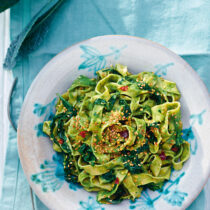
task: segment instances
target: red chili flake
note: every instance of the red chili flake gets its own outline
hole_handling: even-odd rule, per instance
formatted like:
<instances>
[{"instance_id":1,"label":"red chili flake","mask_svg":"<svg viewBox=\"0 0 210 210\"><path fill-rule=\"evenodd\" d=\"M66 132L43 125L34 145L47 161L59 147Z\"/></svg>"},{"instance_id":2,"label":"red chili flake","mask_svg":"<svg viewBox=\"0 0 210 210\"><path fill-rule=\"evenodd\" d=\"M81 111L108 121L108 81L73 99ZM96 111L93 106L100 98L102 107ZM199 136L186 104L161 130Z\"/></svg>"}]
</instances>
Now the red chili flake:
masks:
<instances>
[{"instance_id":1,"label":"red chili flake","mask_svg":"<svg viewBox=\"0 0 210 210\"><path fill-rule=\"evenodd\" d=\"M83 138L85 138L86 134L86 131L82 131L78 134Z\"/></svg>"},{"instance_id":2,"label":"red chili flake","mask_svg":"<svg viewBox=\"0 0 210 210\"><path fill-rule=\"evenodd\" d=\"M174 147L173 146L171 150L175 152L177 152L179 148L175 146Z\"/></svg>"},{"instance_id":3,"label":"red chili flake","mask_svg":"<svg viewBox=\"0 0 210 210\"><path fill-rule=\"evenodd\" d=\"M119 178L117 177L115 181L115 184L119 184Z\"/></svg>"},{"instance_id":4,"label":"red chili flake","mask_svg":"<svg viewBox=\"0 0 210 210\"><path fill-rule=\"evenodd\" d=\"M127 91L128 90L128 86L123 86L119 88L123 91Z\"/></svg>"},{"instance_id":5,"label":"red chili flake","mask_svg":"<svg viewBox=\"0 0 210 210\"><path fill-rule=\"evenodd\" d=\"M163 150L160 155L159 155L161 159L162 160L166 160L166 156Z\"/></svg>"},{"instance_id":6,"label":"red chili flake","mask_svg":"<svg viewBox=\"0 0 210 210\"><path fill-rule=\"evenodd\" d=\"M120 136L124 138L128 138L129 135L128 130L125 130L120 132Z\"/></svg>"},{"instance_id":7,"label":"red chili flake","mask_svg":"<svg viewBox=\"0 0 210 210\"><path fill-rule=\"evenodd\" d=\"M62 139L60 139L58 140L59 144L63 144L64 142L64 140Z\"/></svg>"}]
</instances>

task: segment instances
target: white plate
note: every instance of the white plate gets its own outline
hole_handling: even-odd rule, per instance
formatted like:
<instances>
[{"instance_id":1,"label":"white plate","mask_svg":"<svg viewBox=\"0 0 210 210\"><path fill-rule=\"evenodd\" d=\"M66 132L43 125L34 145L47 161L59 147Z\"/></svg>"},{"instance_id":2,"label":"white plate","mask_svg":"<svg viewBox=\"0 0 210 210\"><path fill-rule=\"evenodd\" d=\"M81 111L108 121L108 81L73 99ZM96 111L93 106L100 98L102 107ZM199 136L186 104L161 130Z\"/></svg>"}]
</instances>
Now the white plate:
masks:
<instances>
[{"instance_id":1,"label":"white plate","mask_svg":"<svg viewBox=\"0 0 210 210\"><path fill-rule=\"evenodd\" d=\"M79 43L68 48L53 58L42 70L38 75L32 84L28 92L23 105L18 128L18 146L20 158L24 171L31 186L40 199L51 209L114 209L143 209L147 208L162 209L175 209L186 208L196 197L202 189L210 173L209 158L210 160L210 143L209 139L210 121L210 114L209 110L210 106L209 95L205 86L195 72L183 59L164 47L150 41L136 37L124 36L111 36L106 36L96 37ZM69 88L74 80L81 74L86 76L93 77L95 71L115 63L120 63L128 66L129 71L136 74L142 71L152 71L161 76L169 80L176 82L181 93L182 117L184 128L183 132L185 139L191 143L191 157L185 164L182 170L173 173L170 180L164 187L163 192L153 192L148 190L143 192L141 198L137 199L136 202L124 201L120 204L114 205L100 205L96 202L95 193L90 193L74 185L64 181L61 157L54 152L49 138L43 136L41 129L42 122L52 116L56 93L63 93Z\"/></svg>"}]
</instances>

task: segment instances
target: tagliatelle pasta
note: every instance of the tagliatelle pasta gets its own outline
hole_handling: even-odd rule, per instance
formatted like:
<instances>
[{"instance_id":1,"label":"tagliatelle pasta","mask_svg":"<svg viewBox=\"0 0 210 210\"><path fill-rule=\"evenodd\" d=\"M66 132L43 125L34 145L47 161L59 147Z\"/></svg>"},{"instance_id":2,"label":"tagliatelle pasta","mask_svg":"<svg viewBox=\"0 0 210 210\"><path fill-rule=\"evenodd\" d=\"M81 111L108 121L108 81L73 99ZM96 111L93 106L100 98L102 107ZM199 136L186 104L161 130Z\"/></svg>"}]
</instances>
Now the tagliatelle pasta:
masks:
<instances>
[{"instance_id":1,"label":"tagliatelle pasta","mask_svg":"<svg viewBox=\"0 0 210 210\"><path fill-rule=\"evenodd\" d=\"M101 203L116 203L120 202L124 199L134 199L140 197L143 188L148 188L152 190L157 190L161 188L166 180L170 179L171 169L180 170L184 162L190 157L190 144L182 139L182 127L180 107L180 94L174 82L167 81L151 72L142 72L137 75L133 75L127 71L127 67L119 64L114 67L98 70L96 79L90 79L84 76L78 77L66 93L59 95L59 99L56 106L56 113L51 121L44 121L43 130L50 138L53 142L53 149L58 152L62 153L64 158L63 162L66 181L80 184L88 191L98 191L97 200Z\"/></svg>"}]
</instances>

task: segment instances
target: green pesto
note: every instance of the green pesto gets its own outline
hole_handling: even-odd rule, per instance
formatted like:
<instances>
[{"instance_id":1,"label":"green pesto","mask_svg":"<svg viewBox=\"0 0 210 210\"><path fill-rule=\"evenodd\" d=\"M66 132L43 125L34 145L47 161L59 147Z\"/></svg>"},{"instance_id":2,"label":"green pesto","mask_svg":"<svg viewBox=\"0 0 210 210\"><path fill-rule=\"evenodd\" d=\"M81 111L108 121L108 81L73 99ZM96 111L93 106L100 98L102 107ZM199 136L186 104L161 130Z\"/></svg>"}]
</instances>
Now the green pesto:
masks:
<instances>
[{"instance_id":1,"label":"green pesto","mask_svg":"<svg viewBox=\"0 0 210 210\"><path fill-rule=\"evenodd\" d=\"M127 67L120 64L106 69L98 70L96 79L91 79L85 76L79 76L67 91L61 95L58 94L58 101L56 105L56 113L51 121L45 121L43 125L43 130L50 138L53 142L53 149L63 154L64 158L63 162L65 178L66 181L76 183L84 187L85 190L97 192L97 201L101 203L110 203L115 204L120 202L125 199L129 199L133 200L141 196L141 192L143 188L148 188L152 190L161 190L163 185L170 177L172 168L179 171L190 156L190 144L182 139L181 106L179 100L181 96L174 82L168 81L155 75L151 72L141 72L137 75L133 75L127 71Z\"/></svg>"}]
</instances>

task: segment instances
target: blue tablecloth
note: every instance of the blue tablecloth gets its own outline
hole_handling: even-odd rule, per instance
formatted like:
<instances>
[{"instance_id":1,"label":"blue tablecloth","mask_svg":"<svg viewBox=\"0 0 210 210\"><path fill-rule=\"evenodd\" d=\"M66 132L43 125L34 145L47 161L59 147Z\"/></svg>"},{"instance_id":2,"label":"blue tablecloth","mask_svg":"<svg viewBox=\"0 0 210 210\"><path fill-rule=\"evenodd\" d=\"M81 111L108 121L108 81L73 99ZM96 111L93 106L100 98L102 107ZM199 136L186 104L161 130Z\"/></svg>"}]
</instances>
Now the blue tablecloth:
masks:
<instances>
[{"instance_id":1,"label":"blue tablecloth","mask_svg":"<svg viewBox=\"0 0 210 210\"><path fill-rule=\"evenodd\" d=\"M137 36L146 38L162 44L183 57L197 72L210 90L210 20L210 2L205 0L193 0L189 1L183 0L176 1L162 0L158 0L154 1L150 0L66 0L64 4L58 9L51 22L48 26L48 32L45 36L41 45L33 52L21 59L13 70L14 76L18 77L18 84L16 88L12 105L13 113L13 119L18 119L22 102L27 91L31 83L37 74L48 61L59 52L65 48L77 42L96 36L110 34L124 34ZM0 204L0 209L32 209L29 186L22 170L17 151L17 146L16 135L11 127L9 137L4 182L3 195ZM11 24L10 28L12 41L23 28L30 20L33 15L48 1L46 0L21 0L18 4L11 9ZM206 192L202 191L199 196L189 208L190 210L199 209L208 209L205 205L206 196ZM35 209L47 209L34 194Z\"/></svg>"}]
</instances>

